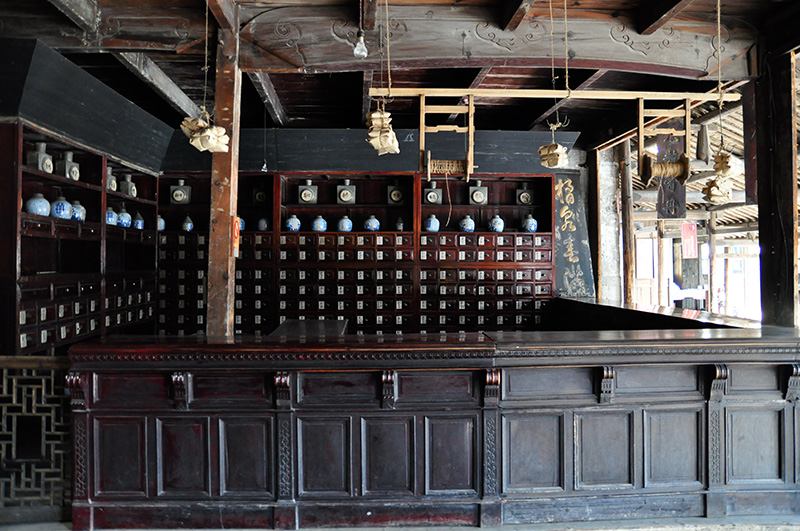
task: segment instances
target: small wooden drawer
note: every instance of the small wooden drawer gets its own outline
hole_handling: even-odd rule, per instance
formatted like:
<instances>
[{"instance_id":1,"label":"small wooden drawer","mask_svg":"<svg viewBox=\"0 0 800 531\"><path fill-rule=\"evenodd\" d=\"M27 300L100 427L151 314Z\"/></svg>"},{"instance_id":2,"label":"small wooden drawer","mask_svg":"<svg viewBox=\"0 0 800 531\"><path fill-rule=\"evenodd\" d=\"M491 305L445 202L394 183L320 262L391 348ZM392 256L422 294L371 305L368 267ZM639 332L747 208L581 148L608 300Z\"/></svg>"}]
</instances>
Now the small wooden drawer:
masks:
<instances>
[{"instance_id":1,"label":"small wooden drawer","mask_svg":"<svg viewBox=\"0 0 800 531\"><path fill-rule=\"evenodd\" d=\"M552 234L538 234L534 236L534 245L537 249L540 248L552 248Z\"/></svg>"}]
</instances>

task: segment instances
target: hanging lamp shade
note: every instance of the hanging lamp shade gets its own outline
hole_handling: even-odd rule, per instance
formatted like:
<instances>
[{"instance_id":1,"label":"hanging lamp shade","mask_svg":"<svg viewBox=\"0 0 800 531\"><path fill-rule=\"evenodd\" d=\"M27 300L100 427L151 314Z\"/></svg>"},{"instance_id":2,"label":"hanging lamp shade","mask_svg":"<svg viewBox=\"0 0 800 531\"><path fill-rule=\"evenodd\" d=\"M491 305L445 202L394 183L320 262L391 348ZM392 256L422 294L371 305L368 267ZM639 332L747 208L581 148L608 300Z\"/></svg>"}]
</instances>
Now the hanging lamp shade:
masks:
<instances>
[{"instance_id":1,"label":"hanging lamp shade","mask_svg":"<svg viewBox=\"0 0 800 531\"><path fill-rule=\"evenodd\" d=\"M378 155L388 154L398 154L400 150L398 141L391 125L391 114L384 110L378 110L368 114L368 137L367 141L378 151Z\"/></svg>"},{"instance_id":2,"label":"hanging lamp shade","mask_svg":"<svg viewBox=\"0 0 800 531\"><path fill-rule=\"evenodd\" d=\"M541 146L538 151L541 165L547 168L559 168L564 167L567 163L567 148L557 143L553 143L553 144Z\"/></svg>"}]
</instances>

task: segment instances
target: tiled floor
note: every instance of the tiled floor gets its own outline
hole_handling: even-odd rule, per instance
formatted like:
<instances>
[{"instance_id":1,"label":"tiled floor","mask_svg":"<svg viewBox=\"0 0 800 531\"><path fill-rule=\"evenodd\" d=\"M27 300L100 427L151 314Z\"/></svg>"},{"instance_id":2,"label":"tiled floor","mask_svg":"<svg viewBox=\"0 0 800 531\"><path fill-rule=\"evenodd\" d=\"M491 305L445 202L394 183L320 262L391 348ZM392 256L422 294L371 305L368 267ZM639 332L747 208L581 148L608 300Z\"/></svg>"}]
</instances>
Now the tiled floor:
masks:
<instances>
[{"instance_id":1,"label":"tiled floor","mask_svg":"<svg viewBox=\"0 0 800 531\"><path fill-rule=\"evenodd\" d=\"M671 519L655 521L647 523L638 522L634 524L623 522L582 523L578 524L551 524L532 526L506 526L502 528L474 528L481 531L489 531L501 529L505 531L613 531L617 530L632 531L800 531L800 517L769 518L769 519L755 517L723 520L697 519ZM22 524L0 525L0 531L70 531L73 527L67 523L38 523L36 524ZM408 528L387 527L383 528L347 528L352 531L430 531L430 528ZM465 531L470 528L435 527L433 531ZM327 528L323 531L337 531L337 529Z\"/></svg>"}]
</instances>

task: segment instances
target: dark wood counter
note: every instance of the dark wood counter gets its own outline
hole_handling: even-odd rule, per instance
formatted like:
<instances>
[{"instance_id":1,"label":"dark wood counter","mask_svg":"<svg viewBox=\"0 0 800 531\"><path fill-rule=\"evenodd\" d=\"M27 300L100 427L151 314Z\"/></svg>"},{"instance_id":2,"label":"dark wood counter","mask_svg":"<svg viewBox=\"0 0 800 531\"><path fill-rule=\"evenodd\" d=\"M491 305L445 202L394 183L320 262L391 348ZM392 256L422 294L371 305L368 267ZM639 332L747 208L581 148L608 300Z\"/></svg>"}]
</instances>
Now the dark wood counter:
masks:
<instances>
[{"instance_id":1,"label":"dark wood counter","mask_svg":"<svg viewBox=\"0 0 800 531\"><path fill-rule=\"evenodd\" d=\"M797 514L800 510L800 415L796 407L800 385L800 335L797 330L772 329L573 332L513 332L379 336L282 336L229 340L198 338L116 337L72 347L69 380L75 423L75 482L74 529L203 527L278 528L383 525L480 525L759 514Z\"/></svg>"}]
</instances>

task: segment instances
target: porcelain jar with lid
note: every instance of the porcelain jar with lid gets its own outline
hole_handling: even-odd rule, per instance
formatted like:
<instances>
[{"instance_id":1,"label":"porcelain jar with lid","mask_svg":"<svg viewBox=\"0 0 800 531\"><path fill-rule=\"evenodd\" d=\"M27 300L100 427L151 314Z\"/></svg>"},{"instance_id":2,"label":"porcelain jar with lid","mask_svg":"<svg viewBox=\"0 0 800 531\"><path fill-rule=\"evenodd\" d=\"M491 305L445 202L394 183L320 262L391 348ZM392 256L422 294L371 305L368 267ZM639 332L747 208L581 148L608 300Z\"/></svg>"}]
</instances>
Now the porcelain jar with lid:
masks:
<instances>
[{"instance_id":1,"label":"porcelain jar with lid","mask_svg":"<svg viewBox=\"0 0 800 531\"><path fill-rule=\"evenodd\" d=\"M327 223L325 219L319 214L312 222L312 231L319 232L323 232L327 230Z\"/></svg>"},{"instance_id":2,"label":"porcelain jar with lid","mask_svg":"<svg viewBox=\"0 0 800 531\"><path fill-rule=\"evenodd\" d=\"M51 204L51 216L62 219L71 219L72 215L72 205L66 200L64 196L60 196Z\"/></svg>"},{"instance_id":3,"label":"porcelain jar with lid","mask_svg":"<svg viewBox=\"0 0 800 531\"><path fill-rule=\"evenodd\" d=\"M352 220L350 220L348 216L344 215L341 219L338 220L337 226L337 230L341 232L348 232L352 231L353 225Z\"/></svg>"},{"instance_id":4,"label":"porcelain jar with lid","mask_svg":"<svg viewBox=\"0 0 800 531\"><path fill-rule=\"evenodd\" d=\"M461 219L459 223L459 227L462 232L474 232L475 228L475 223L473 219L469 215L465 215L464 219Z\"/></svg>"},{"instance_id":5,"label":"porcelain jar with lid","mask_svg":"<svg viewBox=\"0 0 800 531\"><path fill-rule=\"evenodd\" d=\"M438 232L440 227L440 222L433 213L425 220L425 230L431 232Z\"/></svg>"},{"instance_id":6,"label":"porcelain jar with lid","mask_svg":"<svg viewBox=\"0 0 800 531\"><path fill-rule=\"evenodd\" d=\"M50 202L40 193L36 193L25 202L25 212L32 214L43 216L49 216L51 208Z\"/></svg>"}]
</instances>

